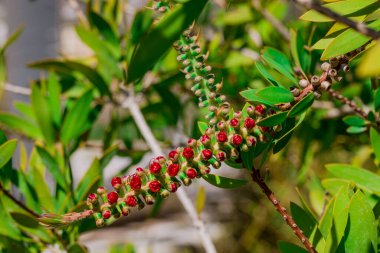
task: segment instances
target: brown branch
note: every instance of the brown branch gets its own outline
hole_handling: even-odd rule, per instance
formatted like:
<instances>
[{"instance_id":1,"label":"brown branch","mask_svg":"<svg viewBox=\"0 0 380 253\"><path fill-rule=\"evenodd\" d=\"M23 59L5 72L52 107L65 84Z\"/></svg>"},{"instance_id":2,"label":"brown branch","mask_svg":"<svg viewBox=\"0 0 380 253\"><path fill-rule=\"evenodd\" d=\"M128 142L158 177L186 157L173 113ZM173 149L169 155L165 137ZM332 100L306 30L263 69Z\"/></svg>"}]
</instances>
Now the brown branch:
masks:
<instances>
[{"instance_id":1,"label":"brown branch","mask_svg":"<svg viewBox=\"0 0 380 253\"><path fill-rule=\"evenodd\" d=\"M291 215L287 212L286 208L281 205L279 201L275 196L273 192L264 181L262 177L261 176L260 171L254 168L253 167L253 171L251 175L252 176L252 180L259 186L267 197L275 207L278 213L283 217L286 222L303 244L307 250L311 253L317 253L313 246L303 232L298 226L295 222Z\"/></svg>"},{"instance_id":2,"label":"brown branch","mask_svg":"<svg viewBox=\"0 0 380 253\"><path fill-rule=\"evenodd\" d=\"M363 23L358 23L346 17L341 15L322 5L317 1L309 0L292 0L295 2L309 9L312 9L336 21L344 24L350 27L360 33L364 35L372 38L376 40L380 38L380 32L377 31L368 27Z\"/></svg>"}]
</instances>

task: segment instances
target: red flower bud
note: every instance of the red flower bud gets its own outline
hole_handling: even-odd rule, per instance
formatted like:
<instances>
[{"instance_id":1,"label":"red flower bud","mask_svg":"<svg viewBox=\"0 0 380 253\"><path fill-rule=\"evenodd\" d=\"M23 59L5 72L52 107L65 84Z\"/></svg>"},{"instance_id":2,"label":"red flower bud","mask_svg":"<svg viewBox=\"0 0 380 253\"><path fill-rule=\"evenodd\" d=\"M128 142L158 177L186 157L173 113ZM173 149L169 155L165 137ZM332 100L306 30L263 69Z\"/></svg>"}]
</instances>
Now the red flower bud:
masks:
<instances>
[{"instance_id":1,"label":"red flower bud","mask_svg":"<svg viewBox=\"0 0 380 253\"><path fill-rule=\"evenodd\" d=\"M192 147L194 147L197 141L194 139L192 138L188 140L188 145Z\"/></svg>"},{"instance_id":2,"label":"red flower bud","mask_svg":"<svg viewBox=\"0 0 380 253\"><path fill-rule=\"evenodd\" d=\"M178 158L178 152L176 150L172 150L174 151L169 152L169 158L174 161L176 161Z\"/></svg>"},{"instance_id":3,"label":"red flower bud","mask_svg":"<svg viewBox=\"0 0 380 253\"><path fill-rule=\"evenodd\" d=\"M269 129L271 128L263 126L259 128L261 129L260 130L263 132L269 132Z\"/></svg>"},{"instance_id":4,"label":"red flower bud","mask_svg":"<svg viewBox=\"0 0 380 253\"><path fill-rule=\"evenodd\" d=\"M187 147L186 148L185 147L183 151L183 155L186 159L190 159L193 158L194 154L194 152L192 148L188 147Z\"/></svg>"},{"instance_id":5,"label":"red flower bud","mask_svg":"<svg viewBox=\"0 0 380 253\"><path fill-rule=\"evenodd\" d=\"M135 174L133 175L132 176L130 182L130 187L134 190L140 190L141 188L142 181L141 180L140 176L139 176Z\"/></svg>"},{"instance_id":6,"label":"red flower bud","mask_svg":"<svg viewBox=\"0 0 380 253\"><path fill-rule=\"evenodd\" d=\"M226 125L224 121L220 121L222 122L218 122L217 127L220 131L221 130L225 129Z\"/></svg>"},{"instance_id":7,"label":"red flower bud","mask_svg":"<svg viewBox=\"0 0 380 253\"><path fill-rule=\"evenodd\" d=\"M265 112L265 107L262 105L257 105L255 108L256 112L260 115L263 115Z\"/></svg>"},{"instance_id":8,"label":"red flower bud","mask_svg":"<svg viewBox=\"0 0 380 253\"><path fill-rule=\"evenodd\" d=\"M179 170L180 169L178 164L170 164L167 169L167 174L172 177L176 176L178 174Z\"/></svg>"},{"instance_id":9,"label":"red flower bud","mask_svg":"<svg viewBox=\"0 0 380 253\"><path fill-rule=\"evenodd\" d=\"M202 151L202 155L203 159L208 160L213 157L211 156L213 155L211 150L207 149L205 149Z\"/></svg>"},{"instance_id":10,"label":"red flower bud","mask_svg":"<svg viewBox=\"0 0 380 253\"><path fill-rule=\"evenodd\" d=\"M152 192L157 192L161 189L161 185L162 186L160 182L156 180L154 180L149 183L149 187Z\"/></svg>"},{"instance_id":11,"label":"red flower bud","mask_svg":"<svg viewBox=\"0 0 380 253\"><path fill-rule=\"evenodd\" d=\"M248 114L248 115L253 116L255 111L254 107L252 106L248 106L246 110Z\"/></svg>"},{"instance_id":12,"label":"red flower bud","mask_svg":"<svg viewBox=\"0 0 380 253\"><path fill-rule=\"evenodd\" d=\"M224 131L220 131L217 135L217 141L223 143L227 141L228 139L227 133Z\"/></svg>"},{"instance_id":13,"label":"red flower bud","mask_svg":"<svg viewBox=\"0 0 380 253\"><path fill-rule=\"evenodd\" d=\"M152 162L149 167L149 169L152 174L156 174L160 172L161 170L161 165L157 162Z\"/></svg>"},{"instance_id":14,"label":"red flower bud","mask_svg":"<svg viewBox=\"0 0 380 253\"><path fill-rule=\"evenodd\" d=\"M239 121L238 119L234 118L230 120L230 125L234 128L238 127L240 122Z\"/></svg>"},{"instance_id":15,"label":"red flower bud","mask_svg":"<svg viewBox=\"0 0 380 253\"><path fill-rule=\"evenodd\" d=\"M97 189L97 193L100 195L104 194L108 191L103 187L98 187Z\"/></svg>"},{"instance_id":16,"label":"red flower bud","mask_svg":"<svg viewBox=\"0 0 380 253\"><path fill-rule=\"evenodd\" d=\"M136 172L139 172L137 173L142 172L143 172L143 168L139 167L137 169L136 167Z\"/></svg>"},{"instance_id":17,"label":"red flower bud","mask_svg":"<svg viewBox=\"0 0 380 253\"><path fill-rule=\"evenodd\" d=\"M111 205L116 203L118 199L119 196L117 192L111 192L107 194L107 199L108 201Z\"/></svg>"},{"instance_id":18,"label":"red flower bud","mask_svg":"<svg viewBox=\"0 0 380 253\"><path fill-rule=\"evenodd\" d=\"M90 203L94 203L97 199L97 195L94 193L90 193L88 196L88 200Z\"/></svg>"},{"instance_id":19,"label":"red flower bud","mask_svg":"<svg viewBox=\"0 0 380 253\"><path fill-rule=\"evenodd\" d=\"M128 196L125 201L126 205L133 207L135 207L137 204L137 200L135 196Z\"/></svg>"},{"instance_id":20,"label":"red flower bud","mask_svg":"<svg viewBox=\"0 0 380 253\"><path fill-rule=\"evenodd\" d=\"M207 135L203 135L201 138L201 140L202 144L206 145L210 143L210 137Z\"/></svg>"},{"instance_id":21,"label":"red flower bud","mask_svg":"<svg viewBox=\"0 0 380 253\"><path fill-rule=\"evenodd\" d=\"M235 146L239 146L242 142L243 140L242 136L238 134L234 134L232 138L232 142Z\"/></svg>"},{"instance_id":22,"label":"red flower bud","mask_svg":"<svg viewBox=\"0 0 380 253\"><path fill-rule=\"evenodd\" d=\"M102 215L104 219L109 219L111 216L111 212L108 210L104 210L106 211L103 211Z\"/></svg>"},{"instance_id":23,"label":"red flower bud","mask_svg":"<svg viewBox=\"0 0 380 253\"><path fill-rule=\"evenodd\" d=\"M195 169L191 168L187 169L186 173L187 175L190 179L194 179L197 175L197 171Z\"/></svg>"},{"instance_id":24,"label":"red flower bud","mask_svg":"<svg viewBox=\"0 0 380 253\"><path fill-rule=\"evenodd\" d=\"M220 161L224 161L226 157L226 156L225 152L222 152L222 151L218 153L217 156Z\"/></svg>"},{"instance_id":25,"label":"red flower bud","mask_svg":"<svg viewBox=\"0 0 380 253\"><path fill-rule=\"evenodd\" d=\"M175 182L171 183L170 187L171 187L170 191L171 189L171 193L172 191L173 193L177 191L178 187L176 183Z\"/></svg>"},{"instance_id":26,"label":"red flower bud","mask_svg":"<svg viewBox=\"0 0 380 253\"><path fill-rule=\"evenodd\" d=\"M113 179L112 177L111 184L114 188L118 188L120 187L122 182L120 177L114 177Z\"/></svg>"},{"instance_id":27,"label":"red flower bud","mask_svg":"<svg viewBox=\"0 0 380 253\"><path fill-rule=\"evenodd\" d=\"M255 122L251 117L250 119L249 117L245 119L244 125L246 128L250 130L251 129L254 127L255 127Z\"/></svg>"}]
</instances>

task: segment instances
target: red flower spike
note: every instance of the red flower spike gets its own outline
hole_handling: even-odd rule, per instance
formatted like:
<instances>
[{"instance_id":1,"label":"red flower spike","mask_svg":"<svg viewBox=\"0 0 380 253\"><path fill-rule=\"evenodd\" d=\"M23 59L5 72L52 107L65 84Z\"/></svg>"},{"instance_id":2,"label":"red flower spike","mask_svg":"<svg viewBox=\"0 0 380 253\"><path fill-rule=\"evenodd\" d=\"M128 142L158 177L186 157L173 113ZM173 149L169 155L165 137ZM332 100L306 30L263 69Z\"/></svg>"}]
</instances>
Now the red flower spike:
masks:
<instances>
[{"instance_id":1,"label":"red flower spike","mask_svg":"<svg viewBox=\"0 0 380 253\"><path fill-rule=\"evenodd\" d=\"M122 182L121 178L119 177L114 177L113 179L112 177L111 184L114 188L119 188Z\"/></svg>"},{"instance_id":2,"label":"red flower spike","mask_svg":"<svg viewBox=\"0 0 380 253\"><path fill-rule=\"evenodd\" d=\"M217 135L217 141L223 143L227 141L228 139L227 133L224 131L220 131Z\"/></svg>"},{"instance_id":3,"label":"red flower spike","mask_svg":"<svg viewBox=\"0 0 380 253\"><path fill-rule=\"evenodd\" d=\"M242 136L238 134L234 134L232 138L232 142L235 146L239 146L242 142L243 140Z\"/></svg>"},{"instance_id":4,"label":"red flower spike","mask_svg":"<svg viewBox=\"0 0 380 253\"><path fill-rule=\"evenodd\" d=\"M225 152L219 152L217 155L217 156L220 161L224 161L226 159L226 155Z\"/></svg>"},{"instance_id":5,"label":"red flower spike","mask_svg":"<svg viewBox=\"0 0 380 253\"><path fill-rule=\"evenodd\" d=\"M176 161L178 158L178 152L175 150L172 151L168 153L170 154L168 155L171 160Z\"/></svg>"},{"instance_id":6,"label":"red flower spike","mask_svg":"<svg viewBox=\"0 0 380 253\"><path fill-rule=\"evenodd\" d=\"M208 160L211 158L212 158L213 155L211 150L207 149L205 149L202 151L202 155L203 159Z\"/></svg>"},{"instance_id":7,"label":"red flower spike","mask_svg":"<svg viewBox=\"0 0 380 253\"><path fill-rule=\"evenodd\" d=\"M194 157L194 152L192 148L188 147L186 147L186 149L185 147L182 153L183 155L186 159L190 159Z\"/></svg>"},{"instance_id":8,"label":"red flower spike","mask_svg":"<svg viewBox=\"0 0 380 253\"><path fill-rule=\"evenodd\" d=\"M162 186L160 182L156 180L154 180L149 183L149 188L152 192L156 193L157 192L161 189L161 185Z\"/></svg>"},{"instance_id":9,"label":"red flower spike","mask_svg":"<svg viewBox=\"0 0 380 253\"><path fill-rule=\"evenodd\" d=\"M126 205L133 207L135 207L137 204L137 200L135 196L128 196L125 201Z\"/></svg>"},{"instance_id":10,"label":"red flower spike","mask_svg":"<svg viewBox=\"0 0 380 253\"><path fill-rule=\"evenodd\" d=\"M240 122L239 121L238 119L234 118L230 120L230 125L234 128L238 127Z\"/></svg>"},{"instance_id":11,"label":"red flower spike","mask_svg":"<svg viewBox=\"0 0 380 253\"><path fill-rule=\"evenodd\" d=\"M244 126L248 129L250 130L251 129L255 127L255 121L251 118L249 117L245 119Z\"/></svg>"},{"instance_id":12,"label":"red flower spike","mask_svg":"<svg viewBox=\"0 0 380 253\"><path fill-rule=\"evenodd\" d=\"M161 170L161 166L158 162L154 162L150 164L149 169L152 174L158 174Z\"/></svg>"},{"instance_id":13,"label":"red flower spike","mask_svg":"<svg viewBox=\"0 0 380 253\"><path fill-rule=\"evenodd\" d=\"M102 217L105 219L109 219L111 216L111 212L109 210L105 210L102 214Z\"/></svg>"},{"instance_id":14,"label":"red flower spike","mask_svg":"<svg viewBox=\"0 0 380 253\"><path fill-rule=\"evenodd\" d=\"M178 164L170 164L167 169L167 174L172 177L176 176L178 173L180 168Z\"/></svg>"},{"instance_id":15,"label":"red flower spike","mask_svg":"<svg viewBox=\"0 0 380 253\"><path fill-rule=\"evenodd\" d=\"M197 171L195 169L191 168L189 168L188 170L187 168L186 174L190 179L194 179L197 175Z\"/></svg>"},{"instance_id":16,"label":"red flower spike","mask_svg":"<svg viewBox=\"0 0 380 253\"><path fill-rule=\"evenodd\" d=\"M265 107L262 105L258 105L255 107L255 111L260 115L263 115L265 112Z\"/></svg>"},{"instance_id":17,"label":"red flower spike","mask_svg":"<svg viewBox=\"0 0 380 253\"><path fill-rule=\"evenodd\" d=\"M171 183L170 187L171 187L170 191L171 189L171 193L172 191L173 193L177 191L178 187L176 183L172 182L174 183Z\"/></svg>"},{"instance_id":18,"label":"red flower spike","mask_svg":"<svg viewBox=\"0 0 380 253\"><path fill-rule=\"evenodd\" d=\"M116 203L118 199L119 196L117 192L111 192L107 194L107 199L108 201L111 205Z\"/></svg>"},{"instance_id":19,"label":"red flower spike","mask_svg":"<svg viewBox=\"0 0 380 253\"><path fill-rule=\"evenodd\" d=\"M134 190L140 190L141 188L142 182L140 176L139 176L135 174L133 175L132 175L131 179L129 185L130 183L130 187Z\"/></svg>"}]
</instances>

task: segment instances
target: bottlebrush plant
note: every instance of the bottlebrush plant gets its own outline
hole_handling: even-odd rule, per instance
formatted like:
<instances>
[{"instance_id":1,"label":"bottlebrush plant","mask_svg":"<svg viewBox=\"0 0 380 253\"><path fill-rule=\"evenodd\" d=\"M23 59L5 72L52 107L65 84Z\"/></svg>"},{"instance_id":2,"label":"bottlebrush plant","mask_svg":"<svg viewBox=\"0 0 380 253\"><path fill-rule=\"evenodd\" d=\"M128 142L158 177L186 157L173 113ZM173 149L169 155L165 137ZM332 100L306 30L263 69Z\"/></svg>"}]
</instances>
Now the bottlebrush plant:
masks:
<instances>
[{"instance_id":1,"label":"bottlebrush plant","mask_svg":"<svg viewBox=\"0 0 380 253\"><path fill-rule=\"evenodd\" d=\"M54 247L71 252L87 252L86 246L78 241L81 233L111 224L121 217L150 204L159 209L161 202L171 194L180 191L179 197L197 226L206 252L223 251L223 242L213 242L203 222L191 214L195 208L185 198L182 185L191 187L194 181L203 179L214 186L224 188L244 188L234 196L236 207L244 198L245 216L237 206L236 213L240 220L235 233L245 241L236 241L233 252L278 252L287 253L310 252L378 252L380 201L380 177L377 172L380 159L380 90L378 82L377 40L380 36L377 14L380 6L377 1L327 1L326 5L311 1L259 1L232 3L226 7L223 0L210 3L206 0L174 1L154 1L134 15L133 23L129 24L125 11L127 1L86 1L86 14L78 8L79 21L75 28L78 36L95 54L85 59L57 58L30 63L29 67L47 70L47 76L31 83L30 103L15 102L19 114L0 112L0 125L4 131L0 133L0 204L2 223L0 230L0 249L5 252L37 252ZM92 145L96 139L101 155L94 159L79 183L74 183L72 156L81 148ZM255 212L247 211L252 206L263 206L268 216L274 211L280 214L264 221L266 229L280 226L275 221L279 216L289 227L279 236L272 230L273 238L261 239L257 232L261 225ZM111 188L106 188L104 169L116 155L130 157L132 162L110 180ZM16 91L5 79L5 50L18 35L18 30L0 50L0 79L6 91ZM222 166L241 170L245 178L231 178L219 175L218 169ZM177 131L182 123L190 139L176 141L164 130ZM19 141L20 161L17 167L10 161ZM263 192L271 208L256 198L255 189ZM34 141L33 149L28 152L21 139ZM302 9L301 21L287 17ZM277 186L283 184L277 175L286 179L288 190ZM285 195L297 187L298 198ZM54 178L54 186L46 183L46 174ZM143 166L143 156L149 153L151 159ZM7 134L15 134L19 139L7 140ZM106 122L98 121L104 113L108 115ZM291 202L288 211L282 197ZM145 142L146 146L137 145L137 141ZM277 241L279 237L293 242ZM287 236L291 230L296 236ZM172 149L174 142L181 144Z\"/></svg>"}]
</instances>

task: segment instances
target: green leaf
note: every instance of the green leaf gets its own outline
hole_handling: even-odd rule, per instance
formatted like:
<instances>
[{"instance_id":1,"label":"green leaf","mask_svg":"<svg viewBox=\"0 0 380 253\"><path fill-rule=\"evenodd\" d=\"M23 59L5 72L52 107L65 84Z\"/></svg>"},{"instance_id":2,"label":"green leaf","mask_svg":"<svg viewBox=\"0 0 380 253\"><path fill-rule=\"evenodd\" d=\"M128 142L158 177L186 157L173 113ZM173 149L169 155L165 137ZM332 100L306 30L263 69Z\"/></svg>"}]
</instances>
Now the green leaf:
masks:
<instances>
[{"instance_id":1,"label":"green leaf","mask_svg":"<svg viewBox=\"0 0 380 253\"><path fill-rule=\"evenodd\" d=\"M380 176L365 169L346 164L329 164L325 166L331 174L337 178L349 180L354 182L360 187L376 194L380 196Z\"/></svg>"},{"instance_id":2,"label":"green leaf","mask_svg":"<svg viewBox=\"0 0 380 253\"><path fill-rule=\"evenodd\" d=\"M217 187L222 188L228 188L226 189L233 188L238 188L246 184L247 182L248 181L237 179L233 179L220 176L212 174L202 176L203 180L204 179L209 183Z\"/></svg>"},{"instance_id":3,"label":"green leaf","mask_svg":"<svg viewBox=\"0 0 380 253\"><path fill-rule=\"evenodd\" d=\"M152 28L139 44L134 53L130 62L128 72L128 83L132 82L142 77L172 45L180 36L183 31L188 28L191 24L200 14L208 0L193 0L179 6L162 18L156 26Z\"/></svg>"},{"instance_id":4,"label":"green leaf","mask_svg":"<svg viewBox=\"0 0 380 253\"><path fill-rule=\"evenodd\" d=\"M357 134L365 132L367 129L367 127L365 127L351 126L347 128L347 133L352 134Z\"/></svg>"},{"instance_id":5,"label":"green leaf","mask_svg":"<svg viewBox=\"0 0 380 253\"><path fill-rule=\"evenodd\" d=\"M203 209L205 204L206 198L205 188L202 186L200 186L198 190L196 201L196 209L198 216L200 215Z\"/></svg>"},{"instance_id":6,"label":"green leaf","mask_svg":"<svg viewBox=\"0 0 380 253\"><path fill-rule=\"evenodd\" d=\"M4 54L4 53L8 48L11 44L17 40L23 31L24 29L23 27L19 27L16 31L12 33L1 47L0 50L0 54Z\"/></svg>"},{"instance_id":7,"label":"green leaf","mask_svg":"<svg viewBox=\"0 0 380 253\"><path fill-rule=\"evenodd\" d=\"M92 190L96 190L97 185L100 181L101 169L100 165L100 161L97 157L96 159L94 159L91 165L86 172L79 183L75 191L75 196L78 201L86 200L85 199L88 194L92 192Z\"/></svg>"},{"instance_id":8,"label":"green leaf","mask_svg":"<svg viewBox=\"0 0 380 253\"><path fill-rule=\"evenodd\" d=\"M351 115L347 116L343 118L343 122L350 126L364 126L366 123L366 121L360 117L355 115Z\"/></svg>"},{"instance_id":9,"label":"green leaf","mask_svg":"<svg viewBox=\"0 0 380 253\"><path fill-rule=\"evenodd\" d=\"M10 212L10 214L15 221L19 224L26 227L31 228L36 228L39 226L38 221L36 218L30 215L24 213L14 212Z\"/></svg>"},{"instance_id":10,"label":"green leaf","mask_svg":"<svg viewBox=\"0 0 380 253\"><path fill-rule=\"evenodd\" d=\"M314 93L312 92L308 94L308 95L298 102L290 109L288 113L288 117L294 117L303 113L308 109L310 108L314 101Z\"/></svg>"},{"instance_id":11,"label":"green leaf","mask_svg":"<svg viewBox=\"0 0 380 253\"><path fill-rule=\"evenodd\" d=\"M295 84L298 84L298 82L294 76L293 74L293 70L290 62L288 58L281 52L273 48L267 47L262 51L262 56L264 59L268 64L279 72L286 77Z\"/></svg>"},{"instance_id":12,"label":"green leaf","mask_svg":"<svg viewBox=\"0 0 380 253\"><path fill-rule=\"evenodd\" d=\"M271 103L263 99L256 94L258 90L259 89L249 89L240 92L240 95L249 101L253 101L265 104L270 105Z\"/></svg>"},{"instance_id":13,"label":"green leaf","mask_svg":"<svg viewBox=\"0 0 380 253\"><path fill-rule=\"evenodd\" d=\"M247 170L251 171L253 167L253 160L257 155L255 153L257 145L254 147L250 147L247 152L242 151L240 154L242 159L242 162L244 166Z\"/></svg>"},{"instance_id":14,"label":"green leaf","mask_svg":"<svg viewBox=\"0 0 380 253\"><path fill-rule=\"evenodd\" d=\"M375 91L374 98L374 107L375 111L379 111L380 109L380 88L379 88Z\"/></svg>"},{"instance_id":15,"label":"green leaf","mask_svg":"<svg viewBox=\"0 0 380 253\"><path fill-rule=\"evenodd\" d=\"M198 121L198 127L202 135L206 134L205 133L205 132L209 126L206 122Z\"/></svg>"},{"instance_id":16,"label":"green leaf","mask_svg":"<svg viewBox=\"0 0 380 253\"><path fill-rule=\"evenodd\" d=\"M132 44L136 44L143 36L148 30L151 25L153 21L152 17L152 13L144 10L143 10L136 12L130 31L131 39Z\"/></svg>"},{"instance_id":17,"label":"green leaf","mask_svg":"<svg viewBox=\"0 0 380 253\"><path fill-rule=\"evenodd\" d=\"M325 60L347 53L356 49L362 46L366 43L372 39L359 33L352 29L348 29L334 39L325 50L321 56L321 60ZM377 20L368 25L368 27L376 30L380 30L380 20Z\"/></svg>"},{"instance_id":18,"label":"green leaf","mask_svg":"<svg viewBox=\"0 0 380 253\"><path fill-rule=\"evenodd\" d=\"M285 121L287 117L288 112L281 112L274 114L268 117L261 119L257 123L258 126L264 126L269 127L278 125Z\"/></svg>"},{"instance_id":19,"label":"green leaf","mask_svg":"<svg viewBox=\"0 0 380 253\"><path fill-rule=\"evenodd\" d=\"M350 184L352 182L349 180L333 178L330 178L322 180L322 186L332 195L333 195L337 194L340 189L345 186Z\"/></svg>"},{"instance_id":20,"label":"green leaf","mask_svg":"<svg viewBox=\"0 0 380 253\"><path fill-rule=\"evenodd\" d=\"M53 201L54 201L51 195L50 196L50 191L45 179L41 174L39 170L34 165L33 168L33 172L32 170L33 176L33 184L35 188L41 208L47 212L52 213L56 212L55 211Z\"/></svg>"},{"instance_id":21,"label":"green leaf","mask_svg":"<svg viewBox=\"0 0 380 253\"><path fill-rule=\"evenodd\" d=\"M368 253L372 252L376 252L373 247L377 245L377 223L371 208L363 193L359 191L357 191L352 198L349 208L349 229L345 238L344 244L346 252L364 252Z\"/></svg>"},{"instance_id":22,"label":"green leaf","mask_svg":"<svg viewBox=\"0 0 380 253\"><path fill-rule=\"evenodd\" d=\"M91 10L89 13L89 20L93 26L95 26L99 32L104 38L105 39L116 47L120 46L119 45L119 41L116 34L115 33L112 28L109 24L103 17L96 13Z\"/></svg>"},{"instance_id":23,"label":"green leaf","mask_svg":"<svg viewBox=\"0 0 380 253\"><path fill-rule=\"evenodd\" d=\"M378 42L367 50L366 51L358 65L356 72L360 77L375 77L379 75L380 71L380 65L378 60L380 56L380 44ZM380 107L380 98L378 98L375 101L375 105L377 111ZM378 97L380 92L376 92L377 96Z\"/></svg>"},{"instance_id":24,"label":"green leaf","mask_svg":"<svg viewBox=\"0 0 380 253\"><path fill-rule=\"evenodd\" d=\"M323 5L324 6L339 14L344 16L347 15L357 12L362 9L367 7L372 4L378 2L375 0L359 0L361 1L353 0L347 0L345 1L341 1L330 3ZM336 21L314 10L310 10L302 15L300 19L307 21L318 22L329 22Z\"/></svg>"},{"instance_id":25,"label":"green leaf","mask_svg":"<svg viewBox=\"0 0 380 253\"><path fill-rule=\"evenodd\" d=\"M278 83L275 79L266 69L263 64L258 61L256 61L255 64L258 70L263 77L268 81L275 86L279 86L282 87L282 85Z\"/></svg>"},{"instance_id":26,"label":"green leaf","mask_svg":"<svg viewBox=\"0 0 380 253\"><path fill-rule=\"evenodd\" d=\"M54 124L59 128L60 127L61 119L61 102L60 97L61 91L61 87L54 72L49 73L48 86L48 93L49 93L48 97L48 101L47 101L49 105L50 113L52 116Z\"/></svg>"},{"instance_id":27,"label":"green leaf","mask_svg":"<svg viewBox=\"0 0 380 253\"><path fill-rule=\"evenodd\" d=\"M286 103L294 101L294 98L291 92L289 90L279 87L271 86L261 89L259 89L256 93L256 95L269 102L272 104L275 104Z\"/></svg>"},{"instance_id":28,"label":"green leaf","mask_svg":"<svg viewBox=\"0 0 380 253\"><path fill-rule=\"evenodd\" d=\"M310 237L317 224L317 221L299 206L291 201L290 206L290 208L292 216L296 223L304 233L306 237Z\"/></svg>"},{"instance_id":29,"label":"green leaf","mask_svg":"<svg viewBox=\"0 0 380 253\"><path fill-rule=\"evenodd\" d=\"M380 135L377 131L376 129L372 128L370 130L370 135L371 145L374 152L376 158L379 163L380 161Z\"/></svg>"},{"instance_id":30,"label":"green leaf","mask_svg":"<svg viewBox=\"0 0 380 253\"><path fill-rule=\"evenodd\" d=\"M302 72L304 77L306 77L305 73L308 73L310 65L310 55L305 51L304 46L304 42L300 32L296 32L292 30L291 33L291 42L290 40L291 52L292 56L296 64Z\"/></svg>"},{"instance_id":31,"label":"green leaf","mask_svg":"<svg viewBox=\"0 0 380 253\"><path fill-rule=\"evenodd\" d=\"M278 243L277 243L281 253L307 253L308 251L296 245L289 242L282 241L278 241Z\"/></svg>"},{"instance_id":32,"label":"green leaf","mask_svg":"<svg viewBox=\"0 0 380 253\"><path fill-rule=\"evenodd\" d=\"M52 116L50 112L49 106L45 98L42 94L40 89L37 85L33 85L32 89L31 100L33 108L34 113L42 133L47 144L52 145L55 141L55 132L53 126L53 121Z\"/></svg>"},{"instance_id":33,"label":"green leaf","mask_svg":"<svg viewBox=\"0 0 380 253\"><path fill-rule=\"evenodd\" d=\"M326 208L320 221L319 227L320 231L324 238L326 238L329 236L333 223L333 209L335 201L335 198L332 198L329 202Z\"/></svg>"},{"instance_id":34,"label":"green leaf","mask_svg":"<svg viewBox=\"0 0 380 253\"><path fill-rule=\"evenodd\" d=\"M85 246L78 243L76 243L74 244L69 247L67 252L70 253L87 253L89 252Z\"/></svg>"},{"instance_id":35,"label":"green leaf","mask_svg":"<svg viewBox=\"0 0 380 253\"><path fill-rule=\"evenodd\" d=\"M0 169L3 168L12 157L15 150L17 146L17 140L15 139L11 140L10 140L4 143L0 146Z\"/></svg>"},{"instance_id":36,"label":"green leaf","mask_svg":"<svg viewBox=\"0 0 380 253\"><path fill-rule=\"evenodd\" d=\"M90 67L78 62L73 61L49 60L45 60L30 64L27 66L34 68L46 69L51 71L52 70L66 74L70 74L75 71L85 76L99 91L102 95L106 95L111 96L109 89L107 84L99 73L95 70Z\"/></svg>"},{"instance_id":37,"label":"green leaf","mask_svg":"<svg viewBox=\"0 0 380 253\"><path fill-rule=\"evenodd\" d=\"M7 113L0 112L0 124L5 126L11 130L16 131L18 131L27 136L33 139L42 139L42 135L40 130L37 126L30 122L24 119L14 115Z\"/></svg>"},{"instance_id":38,"label":"green leaf","mask_svg":"<svg viewBox=\"0 0 380 253\"><path fill-rule=\"evenodd\" d=\"M68 145L69 142L78 138L82 134L86 127L89 120L89 116L91 109L91 103L93 99L92 90L89 90L76 101L68 113L64 120L61 131L61 139L64 144Z\"/></svg>"}]
</instances>

